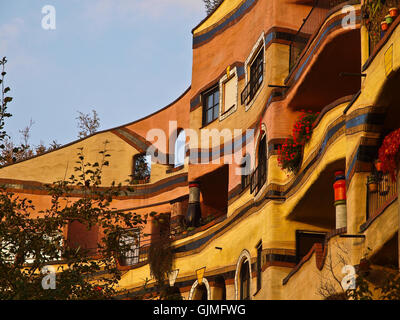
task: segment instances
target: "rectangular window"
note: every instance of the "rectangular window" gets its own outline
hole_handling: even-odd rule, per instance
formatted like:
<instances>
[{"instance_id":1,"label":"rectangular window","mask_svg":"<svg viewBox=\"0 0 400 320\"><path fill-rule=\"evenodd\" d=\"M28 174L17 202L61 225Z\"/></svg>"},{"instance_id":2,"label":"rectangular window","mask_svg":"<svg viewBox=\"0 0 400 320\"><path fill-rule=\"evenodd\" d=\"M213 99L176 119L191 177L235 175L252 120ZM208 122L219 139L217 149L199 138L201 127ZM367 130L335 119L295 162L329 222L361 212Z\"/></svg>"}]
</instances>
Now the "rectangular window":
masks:
<instances>
[{"instance_id":1,"label":"rectangular window","mask_svg":"<svg viewBox=\"0 0 400 320\"><path fill-rule=\"evenodd\" d=\"M235 107L237 98L237 92L236 77L233 76L225 82L223 84L223 112L225 112Z\"/></svg>"},{"instance_id":2,"label":"rectangular window","mask_svg":"<svg viewBox=\"0 0 400 320\"><path fill-rule=\"evenodd\" d=\"M215 87L204 94L203 95L203 121L202 125L204 126L210 123L219 117L219 86L217 86Z\"/></svg>"},{"instance_id":3,"label":"rectangular window","mask_svg":"<svg viewBox=\"0 0 400 320\"><path fill-rule=\"evenodd\" d=\"M251 64L249 72L249 79L247 84L241 95L241 104L249 104L255 96L263 81L264 61L264 47L262 47Z\"/></svg>"},{"instance_id":4,"label":"rectangular window","mask_svg":"<svg viewBox=\"0 0 400 320\"><path fill-rule=\"evenodd\" d=\"M306 256L311 249L315 243L320 243L324 246L326 234L324 233L309 231L301 231L297 230L296 233L296 259L298 264L304 256Z\"/></svg>"},{"instance_id":5,"label":"rectangular window","mask_svg":"<svg viewBox=\"0 0 400 320\"><path fill-rule=\"evenodd\" d=\"M258 292L261 288L261 284L262 266L262 244L261 241L257 247L257 290Z\"/></svg>"},{"instance_id":6,"label":"rectangular window","mask_svg":"<svg viewBox=\"0 0 400 320\"><path fill-rule=\"evenodd\" d=\"M121 250L121 265L127 266L131 266L139 263L140 236L140 231L136 229L127 230L124 234L122 234L119 241Z\"/></svg>"}]
</instances>

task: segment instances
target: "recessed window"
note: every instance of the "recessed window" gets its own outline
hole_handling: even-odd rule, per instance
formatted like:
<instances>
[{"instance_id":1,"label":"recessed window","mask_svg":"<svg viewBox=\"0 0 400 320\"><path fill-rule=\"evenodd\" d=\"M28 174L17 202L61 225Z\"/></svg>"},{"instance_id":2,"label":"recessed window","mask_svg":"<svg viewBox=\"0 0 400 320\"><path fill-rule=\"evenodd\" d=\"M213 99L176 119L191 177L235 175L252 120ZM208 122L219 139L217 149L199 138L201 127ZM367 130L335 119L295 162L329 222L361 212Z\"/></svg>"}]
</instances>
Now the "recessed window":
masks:
<instances>
[{"instance_id":1,"label":"recessed window","mask_svg":"<svg viewBox=\"0 0 400 320\"><path fill-rule=\"evenodd\" d=\"M324 233L309 231L301 231L297 230L296 233L296 259L298 264L304 256L306 256L311 249L315 243L319 243L323 245L324 245L325 241L326 234Z\"/></svg>"},{"instance_id":2,"label":"recessed window","mask_svg":"<svg viewBox=\"0 0 400 320\"><path fill-rule=\"evenodd\" d=\"M175 151L174 166L175 168L184 165L185 158L186 144L186 135L184 130L181 130L175 142L175 148L174 153Z\"/></svg>"},{"instance_id":3,"label":"recessed window","mask_svg":"<svg viewBox=\"0 0 400 320\"><path fill-rule=\"evenodd\" d=\"M139 183L145 183L149 182L151 173L151 156L149 156L145 154L138 154L134 156L133 161L132 179L132 183L136 184Z\"/></svg>"},{"instance_id":4,"label":"recessed window","mask_svg":"<svg viewBox=\"0 0 400 320\"><path fill-rule=\"evenodd\" d=\"M203 126L207 125L219 117L219 103L220 99L219 94L219 86L215 86L214 88L203 94Z\"/></svg>"},{"instance_id":5,"label":"recessed window","mask_svg":"<svg viewBox=\"0 0 400 320\"><path fill-rule=\"evenodd\" d=\"M240 272L240 300L250 300L250 268L249 263L246 259L242 264Z\"/></svg>"},{"instance_id":6,"label":"recessed window","mask_svg":"<svg viewBox=\"0 0 400 320\"><path fill-rule=\"evenodd\" d=\"M258 292L261 288L261 284L262 266L262 244L261 241L257 247L257 290Z\"/></svg>"},{"instance_id":7,"label":"recessed window","mask_svg":"<svg viewBox=\"0 0 400 320\"><path fill-rule=\"evenodd\" d=\"M257 156L257 166L253 173L252 174L250 182L251 186L250 191L252 194L253 192L256 194L258 193L265 183L267 178L267 158L266 139L266 135L264 135L260 142L258 149Z\"/></svg>"},{"instance_id":8,"label":"recessed window","mask_svg":"<svg viewBox=\"0 0 400 320\"><path fill-rule=\"evenodd\" d=\"M245 153L247 154L242 158L242 161L240 165L241 169L241 186L242 190L243 190L248 187L249 183L250 185L251 169L251 157L249 153Z\"/></svg>"},{"instance_id":9,"label":"recessed window","mask_svg":"<svg viewBox=\"0 0 400 320\"><path fill-rule=\"evenodd\" d=\"M247 105L252 101L256 94L262 83L264 78L263 74L264 70L264 47L262 46L253 60L250 65L249 70L249 77L248 82L245 88L241 94L241 103Z\"/></svg>"}]
</instances>

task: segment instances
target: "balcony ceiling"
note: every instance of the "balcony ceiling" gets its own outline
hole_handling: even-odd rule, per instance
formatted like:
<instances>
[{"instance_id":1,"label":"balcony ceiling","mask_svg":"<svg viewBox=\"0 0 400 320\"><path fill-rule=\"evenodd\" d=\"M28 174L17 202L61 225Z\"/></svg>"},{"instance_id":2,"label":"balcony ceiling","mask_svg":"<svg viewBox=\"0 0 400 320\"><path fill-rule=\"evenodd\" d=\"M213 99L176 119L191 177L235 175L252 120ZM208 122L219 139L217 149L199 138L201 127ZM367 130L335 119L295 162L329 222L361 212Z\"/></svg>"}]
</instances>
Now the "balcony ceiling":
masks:
<instances>
[{"instance_id":1,"label":"balcony ceiling","mask_svg":"<svg viewBox=\"0 0 400 320\"><path fill-rule=\"evenodd\" d=\"M302 72L306 75L302 80L300 75L300 83L294 83L292 90L294 90L293 95L288 103L289 108L296 110L307 109L318 111L322 110L328 104L342 97L357 93L360 89L361 78L357 76L339 76L340 72L361 73L360 30L356 29L337 36L319 51L316 60L311 62ZM304 57L299 63L299 65L305 62ZM289 95L293 94L289 92Z\"/></svg>"},{"instance_id":2,"label":"balcony ceiling","mask_svg":"<svg viewBox=\"0 0 400 320\"><path fill-rule=\"evenodd\" d=\"M320 175L299 202L290 215L289 219L323 228L331 229L335 229L335 218L334 195L333 182L334 184L334 172L345 168L345 160L343 159L330 164Z\"/></svg>"}]
</instances>

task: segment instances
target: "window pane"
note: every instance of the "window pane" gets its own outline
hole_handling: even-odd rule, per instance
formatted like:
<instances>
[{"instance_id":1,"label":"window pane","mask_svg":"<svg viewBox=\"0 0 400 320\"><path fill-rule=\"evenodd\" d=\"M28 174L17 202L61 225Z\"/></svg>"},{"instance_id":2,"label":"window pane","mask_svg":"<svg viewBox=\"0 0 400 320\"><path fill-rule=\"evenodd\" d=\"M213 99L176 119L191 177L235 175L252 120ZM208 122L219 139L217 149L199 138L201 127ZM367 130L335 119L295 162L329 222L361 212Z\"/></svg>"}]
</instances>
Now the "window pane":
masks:
<instances>
[{"instance_id":1,"label":"window pane","mask_svg":"<svg viewBox=\"0 0 400 320\"><path fill-rule=\"evenodd\" d=\"M209 123L213 120L212 116L213 118L213 109L209 109L208 111L207 109L207 123Z\"/></svg>"},{"instance_id":2,"label":"window pane","mask_svg":"<svg viewBox=\"0 0 400 320\"><path fill-rule=\"evenodd\" d=\"M214 105L219 104L219 91L216 91L214 95Z\"/></svg>"},{"instance_id":3,"label":"window pane","mask_svg":"<svg viewBox=\"0 0 400 320\"><path fill-rule=\"evenodd\" d=\"M208 96L207 103L207 109L211 108L213 105L213 96L212 94Z\"/></svg>"},{"instance_id":4,"label":"window pane","mask_svg":"<svg viewBox=\"0 0 400 320\"><path fill-rule=\"evenodd\" d=\"M214 119L217 119L219 115L219 110L218 106L216 107L214 107Z\"/></svg>"}]
</instances>

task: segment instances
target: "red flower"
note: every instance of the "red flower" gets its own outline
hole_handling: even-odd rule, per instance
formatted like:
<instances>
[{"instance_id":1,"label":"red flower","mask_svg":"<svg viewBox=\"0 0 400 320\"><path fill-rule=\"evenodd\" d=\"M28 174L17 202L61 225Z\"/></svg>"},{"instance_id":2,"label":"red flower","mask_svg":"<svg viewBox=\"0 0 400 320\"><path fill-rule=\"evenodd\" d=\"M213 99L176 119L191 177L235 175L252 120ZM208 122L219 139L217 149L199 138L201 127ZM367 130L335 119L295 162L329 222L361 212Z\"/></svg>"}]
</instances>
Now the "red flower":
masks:
<instances>
[{"instance_id":1,"label":"red flower","mask_svg":"<svg viewBox=\"0 0 400 320\"><path fill-rule=\"evenodd\" d=\"M382 164L382 171L385 173L390 173L393 180L396 180L396 173L398 169L397 166L398 158L400 143L400 129L397 129L386 136L378 152L379 158Z\"/></svg>"}]
</instances>

